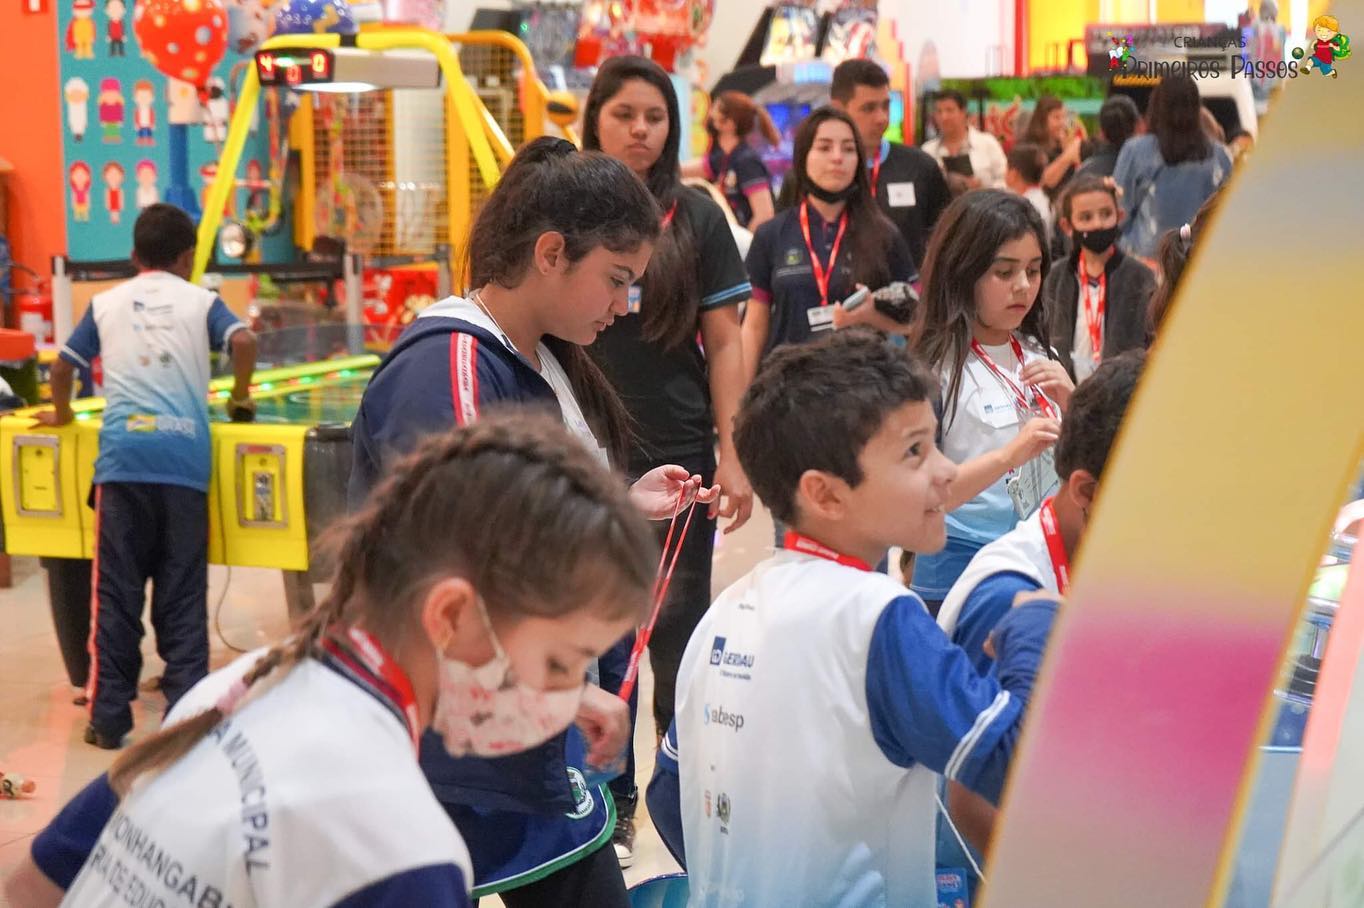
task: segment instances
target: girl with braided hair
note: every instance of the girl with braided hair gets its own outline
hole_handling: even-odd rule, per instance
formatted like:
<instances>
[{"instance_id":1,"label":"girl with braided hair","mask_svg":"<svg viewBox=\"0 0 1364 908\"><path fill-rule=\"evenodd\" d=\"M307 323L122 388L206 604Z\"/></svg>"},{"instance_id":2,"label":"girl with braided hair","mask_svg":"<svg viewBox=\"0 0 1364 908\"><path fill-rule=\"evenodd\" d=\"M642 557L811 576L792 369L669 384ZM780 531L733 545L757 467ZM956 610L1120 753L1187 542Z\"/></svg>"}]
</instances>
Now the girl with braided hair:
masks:
<instances>
[{"instance_id":1,"label":"girl with braided hair","mask_svg":"<svg viewBox=\"0 0 1364 908\"><path fill-rule=\"evenodd\" d=\"M564 140L546 137L528 143L514 158L478 215L467 248L471 292L427 307L372 375L354 422L350 502L357 507L395 459L425 434L472 423L498 408L541 409L557 415L589 451L621 468L630 462L631 420L615 391L584 348L629 307L630 287L642 278L659 235L662 213L650 192L625 163L597 152L581 152ZM585 691L575 726L526 753L490 761L474 755L453 759L435 735L427 735L420 758L429 783L470 846L477 896L497 892L509 908L624 908L629 902L614 850L606 847L616 824L615 806L605 786L588 785L594 768L614 772L631 738L628 707L618 698L594 684ZM645 517L670 517L682 496L712 502L719 490L701 488L701 476L672 464L644 471L629 494ZM525 521L527 517L504 505L482 511L484 520ZM545 565L527 561L524 570L545 572Z\"/></svg>"},{"instance_id":2,"label":"girl with braided hair","mask_svg":"<svg viewBox=\"0 0 1364 908\"><path fill-rule=\"evenodd\" d=\"M646 523L622 486L556 421L533 415L494 417L427 441L397 467L364 508L340 527L336 577L329 595L282 643L243 657L199 683L173 709L163 730L130 748L36 837L30 858L6 883L7 905L67 905L359 906L466 906L473 878L468 850L430 790L416 759L418 740L427 728L450 754L507 755L533 747L573 722L588 665L644 615L658 551Z\"/></svg>"}]
</instances>

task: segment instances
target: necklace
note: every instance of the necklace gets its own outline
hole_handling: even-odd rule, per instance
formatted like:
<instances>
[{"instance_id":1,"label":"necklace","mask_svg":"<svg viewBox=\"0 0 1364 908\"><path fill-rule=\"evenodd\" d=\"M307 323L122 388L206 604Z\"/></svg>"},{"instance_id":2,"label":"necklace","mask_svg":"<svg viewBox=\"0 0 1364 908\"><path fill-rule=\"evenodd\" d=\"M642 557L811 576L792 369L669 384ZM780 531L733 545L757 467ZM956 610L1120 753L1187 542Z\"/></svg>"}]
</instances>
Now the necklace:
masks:
<instances>
[{"instance_id":1,"label":"necklace","mask_svg":"<svg viewBox=\"0 0 1364 908\"><path fill-rule=\"evenodd\" d=\"M482 299L480 290L476 289L471 294L471 299L492 322L509 348L515 353L520 354L520 352Z\"/></svg>"}]
</instances>

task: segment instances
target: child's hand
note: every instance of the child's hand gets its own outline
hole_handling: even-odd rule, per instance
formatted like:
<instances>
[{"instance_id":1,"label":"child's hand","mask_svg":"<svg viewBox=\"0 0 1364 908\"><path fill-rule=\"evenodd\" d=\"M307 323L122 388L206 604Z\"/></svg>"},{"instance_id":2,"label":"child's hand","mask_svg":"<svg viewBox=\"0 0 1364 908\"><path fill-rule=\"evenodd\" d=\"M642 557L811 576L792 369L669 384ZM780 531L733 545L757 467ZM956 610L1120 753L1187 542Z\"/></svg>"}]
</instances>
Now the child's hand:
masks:
<instances>
[{"instance_id":1,"label":"child's hand","mask_svg":"<svg viewBox=\"0 0 1364 908\"><path fill-rule=\"evenodd\" d=\"M677 465L665 465L651 470L634 483L630 490L630 497L634 504L650 519L662 520L671 518L676 511L684 510L695 501L705 504L715 501L722 491L718 485L703 489L701 477ZM678 499L685 491L685 495L679 510Z\"/></svg>"},{"instance_id":2,"label":"child's hand","mask_svg":"<svg viewBox=\"0 0 1364 908\"><path fill-rule=\"evenodd\" d=\"M54 428L66 425L73 421L74 413L70 407L55 407L50 410L44 410L35 415L37 423L44 426Z\"/></svg>"},{"instance_id":3,"label":"child's hand","mask_svg":"<svg viewBox=\"0 0 1364 908\"><path fill-rule=\"evenodd\" d=\"M619 758L630 741L632 731L630 722L629 707L626 702L596 686L589 684L584 691L575 722L585 739L587 746L586 762L591 766L603 768L612 766Z\"/></svg>"},{"instance_id":4,"label":"child's hand","mask_svg":"<svg viewBox=\"0 0 1364 908\"><path fill-rule=\"evenodd\" d=\"M1046 417L1036 417L1026 422L1015 438L1005 449L1005 457L1010 469L1017 469L1030 461L1051 447L1059 437L1060 425L1058 420Z\"/></svg>"},{"instance_id":5,"label":"child's hand","mask_svg":"<svg viewBox=\"0 0 1364 908\"><path fill-rule=\"evenodd\" d=\"M1066 370L1058 361L1049 359L1031 362L1023 370L1021 376L1024 385L1036 385L1050 398L1058 403L1063 411L1067 409L1070 398L1074 390L1074 384Z\"/></svg>"}]
</instances>

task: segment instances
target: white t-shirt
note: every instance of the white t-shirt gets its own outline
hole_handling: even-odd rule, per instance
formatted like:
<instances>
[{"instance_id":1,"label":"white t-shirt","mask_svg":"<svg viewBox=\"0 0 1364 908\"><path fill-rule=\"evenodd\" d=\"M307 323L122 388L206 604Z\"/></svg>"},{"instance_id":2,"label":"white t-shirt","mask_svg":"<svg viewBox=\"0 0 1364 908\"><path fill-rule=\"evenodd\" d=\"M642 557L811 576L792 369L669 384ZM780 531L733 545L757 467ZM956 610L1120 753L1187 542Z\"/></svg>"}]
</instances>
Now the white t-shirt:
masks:
<instances>
[{"instance_id":1,"label":"white t-shirt","mask_svg":"<svg viewBox=\"0 0 1364 908\"><path fill-rule=\"evenodd\" d=\"M465 892L456 892L455 905L465 905L472 872L468 850L419 769L412 738L405 724L370 691L315 659L308 659L258 693L181 759L160 773L144 777L116 808L62 904L84 908L191 905L234 906L330 906L363 891L381 902L386 882L397 884L404 898L420 904L449 904L450 879L458 876ZM261 652L248 654L196 685L167 716L170 723L204 710L255 663Z\"/></svg>"},{"instance_id":2,"label":"white t-shirt","mask_svg":"<svg viewBox=\"0 0 1364 908\"><path fill-rule=\"evenodd\" d=\"M609 466L609 459L605 449L592 431L575 396L570 382L562 366L543 342L537 345L536 353L540 363L539 373L550 386L558 400L565 425L576 436L580 438L590 451L596 453L604 465ZM423 310L418 317L436 317L457 318L480 327L501 340L510 351L521 355L512 342L492 318L473 300L460 297L450 297Z\"/></svg>"},{"instance_id":3,"label":"white t-shirt","mask_svg":"<svg viewBox=\"0 0 1364 908\"><path fill-rule=\"evenodd\" d=\"M960 152L968 154L972 166L973 174L980 182L983 188L1003 188L1007 163L1007 159L999 142L992 134L978 130L974 127L969 127L965 143ZM921 146L923 150L941 163L949 154L941 136L926 142Z\"/></svg>"},{"instance_id":4,"label":"white t-shirt","mask_svg":"<svg viewBox=\"0 0 1364 908\"><path fill-rule=\"evenodd\" d=\"M1006 385L973 353L968 352L954 410L950 405L942 418L942 450L954 463L961 464L1004 447L1016 437L1024 422ZM950 536L984 544L999 538L1015 526L1017 517L1006 488L1006 475L976 497L947 515L948 532ZM982 345L997 366L1020 386L1023 365L1048 358L1032 338L1019 336L1024 356L1021 364L1009 344L994 346ZM941 371L942 392L945 400L950 386L951 367L949 363ZM1059 413L1059 406L1053 401L1052 406Z\"/></svg>"},{"instance_id":5,"label":"white t-shirt","mask_svg":"<svg viewBox=\"0 0 1364 908\"><path fill-rule=\"evenodd\" d=\"M1074 334L1075 340L1072 352L1072 361L1077 383L1090 376L1097 368L1098 364L1095 360L1093 347L1089 331L1085 299L1092 294L1097 294L1097 287L1088 284L1088 274L1083 279L1079 281L1076 322ZM1100 337L1103 337L1104 319L1102 314L1099 318Z\"/></svg>"},{"instance_id":6,"label":"white t-shirt","mask_svg":"<svg viewBox=\"0 0 1364 908\"><path fill-rule=\"evenodd\" d=\"M1052 225L1052 212L1050 200L1044 190L1039 186L1033 186L1022 193L1023 197L1031 203L1041 218L1045 228L1047 236L1051 237Z\"/></svg>"}]
</instances>

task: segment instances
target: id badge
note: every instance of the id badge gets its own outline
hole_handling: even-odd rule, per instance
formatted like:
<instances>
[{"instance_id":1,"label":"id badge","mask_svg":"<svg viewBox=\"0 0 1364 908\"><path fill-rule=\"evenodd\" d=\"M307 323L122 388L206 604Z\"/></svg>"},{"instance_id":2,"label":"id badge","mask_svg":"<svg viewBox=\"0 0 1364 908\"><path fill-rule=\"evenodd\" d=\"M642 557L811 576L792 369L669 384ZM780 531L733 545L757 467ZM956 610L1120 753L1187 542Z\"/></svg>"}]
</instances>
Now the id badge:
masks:
<instances>
[{"instance_id":1,"label":"id badge","mask_svg":"<svg viewBox=\"0 0 1364 908\"><path fill-rule=\"evenodd\" d=\"M818 331L832 328L833 320L833 306L819 306L807 310L807 317L810 328L814 331Z\"/></svg>"},{"instance_id":2,"label":"id badge","mask_svg":"<svg viewBox=\"0 0 1364 908\"><path fill-rule=\"evenodd\" d=\"M992 393L986 392L981 395L979 402L982 419L986 425L992 428L1005 428L1019 424L1019 413L1013 401L1007 396L999 392Z\"/></svg>"},{"instance_id":3,"label":"id badge","mask_svg":"<svg viewBox=\"0 0 1364 908\"><path fill-rule=\"evenodd\" d=\"M1025 520L1038 510L1042 502L1056 493L1059 488L1059 480L1055 467L1054 452L1049 449L1023 466L1006 481L1006 488L1014 507L1015 512L1019 520Z\"/></svg>"},{"instance_id":4,"label":"id badge","mask_svg":"<svg viewBox=\"0 0 1364 908\"><path fill-rule=\"evenodd\" d=\"M912 207L916 205L915 185L911 182L900 182L887 184L888 202L891 208Z\"/></svg>"}]
</instances>

